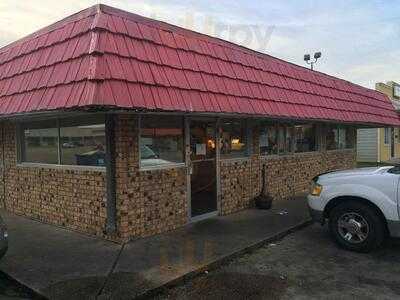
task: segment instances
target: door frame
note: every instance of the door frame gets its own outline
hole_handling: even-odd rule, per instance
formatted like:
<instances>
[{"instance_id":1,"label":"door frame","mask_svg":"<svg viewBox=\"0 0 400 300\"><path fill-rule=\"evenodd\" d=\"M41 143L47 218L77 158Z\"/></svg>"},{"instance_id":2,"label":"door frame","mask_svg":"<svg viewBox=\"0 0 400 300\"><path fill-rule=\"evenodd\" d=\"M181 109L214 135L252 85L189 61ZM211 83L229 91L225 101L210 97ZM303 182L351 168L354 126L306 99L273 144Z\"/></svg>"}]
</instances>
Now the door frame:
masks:
<instances>
[{"instance_id":1,"label":"door frame","mask_svg":"<svg viewBox=\"0 0 400 300\"><path fill-rule=\"evenodd\" d=\"M185 139L185 157L187 168L187 205L188 209L187 214L189 223L196 222L210 218L215 217L219 215L221 210L220 209L221 205L220 201L221 197L220 186L220 141L219 122L219 118L211 117L190 117L186 116L184 119ZM215 129L216 151L215 159L216 167L216 194L217 210L201 215L192 218L191 199L191 178L192 162L190 156L190 137L190 123L192 120L207 121L207 120L215 122Z\"/></svg>"}]
</instances>

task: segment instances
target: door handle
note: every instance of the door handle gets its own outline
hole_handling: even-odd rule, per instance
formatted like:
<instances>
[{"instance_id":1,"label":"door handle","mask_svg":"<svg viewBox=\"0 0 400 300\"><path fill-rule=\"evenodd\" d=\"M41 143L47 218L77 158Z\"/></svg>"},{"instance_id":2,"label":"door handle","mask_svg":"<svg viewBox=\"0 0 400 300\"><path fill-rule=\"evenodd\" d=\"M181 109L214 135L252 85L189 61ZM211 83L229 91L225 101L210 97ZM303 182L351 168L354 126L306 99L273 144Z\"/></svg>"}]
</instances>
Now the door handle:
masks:
<instances>
[{"instance_id":1,"label":"door handle","mask_svg":"<svg viewBox=\"0 0 400 300\"><path fill-rule=\"evenodd\" d=\"M188 164L188 175L192 175L193 173L193 165L190 161Z\"/></svg>"}]
</instances>

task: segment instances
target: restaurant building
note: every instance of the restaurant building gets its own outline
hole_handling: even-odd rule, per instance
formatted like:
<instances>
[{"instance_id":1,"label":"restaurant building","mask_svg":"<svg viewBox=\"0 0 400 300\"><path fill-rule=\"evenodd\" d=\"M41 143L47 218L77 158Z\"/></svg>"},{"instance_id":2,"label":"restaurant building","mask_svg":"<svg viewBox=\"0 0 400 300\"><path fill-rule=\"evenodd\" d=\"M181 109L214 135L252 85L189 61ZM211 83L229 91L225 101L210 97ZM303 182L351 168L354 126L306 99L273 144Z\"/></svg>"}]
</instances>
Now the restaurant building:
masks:
<instances>
[{"instance_id":1,"label":"restaurant building","mask_svg":"<svg viewBox=\"0 0 400 300\"><path fill-rule=\"evenodd\" d=\"M204 218L230 214L252 206L263 185L276 202L289 198L308 189L310 179L321 172L355 166L357 127L399 126L400 122L391 102L383 94L322 73L316 72L228 42L102 5L96 5L41 30L0 50L0 130L1 144L0 203L8 211L44 222L86 233L120 241L161 233ZM261 179L262 168L266 171L265 183Z\"/></svg>"}]
</instances>

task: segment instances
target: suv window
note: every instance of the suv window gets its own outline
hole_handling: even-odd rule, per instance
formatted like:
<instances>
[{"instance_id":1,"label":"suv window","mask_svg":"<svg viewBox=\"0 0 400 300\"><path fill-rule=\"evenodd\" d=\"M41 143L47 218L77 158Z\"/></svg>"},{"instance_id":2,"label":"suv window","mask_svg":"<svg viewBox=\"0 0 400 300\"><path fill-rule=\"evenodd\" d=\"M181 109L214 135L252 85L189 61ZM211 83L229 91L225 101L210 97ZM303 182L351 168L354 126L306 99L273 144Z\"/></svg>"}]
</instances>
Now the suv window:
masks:
<instances>
[{"instance_id":1,"label":"suv window","mask_svg":"<svg viewBox=\"0 0 400 300\"><path fill-rule=\"evenodd\" d=\"M388 173L396 174L400 174L400 166L396 166L388 170Z\"/></svg>"}]
</instances>

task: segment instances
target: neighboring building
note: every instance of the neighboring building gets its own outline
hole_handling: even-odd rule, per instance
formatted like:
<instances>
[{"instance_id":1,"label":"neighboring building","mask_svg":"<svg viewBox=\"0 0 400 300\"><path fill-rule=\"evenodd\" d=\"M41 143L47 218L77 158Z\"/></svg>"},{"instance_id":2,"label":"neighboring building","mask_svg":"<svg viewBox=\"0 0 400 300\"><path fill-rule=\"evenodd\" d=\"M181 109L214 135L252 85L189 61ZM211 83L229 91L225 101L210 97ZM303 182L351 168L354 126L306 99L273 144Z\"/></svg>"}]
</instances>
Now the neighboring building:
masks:
<instances>
[{"instance_id":1,"label":"neighboring building","mask_svg":"<svg viewBox=\"0 0 400 300\"><path fill-rule=\"evenodd\" d=\"M0 119L1 141L0 203L10 212L79 231L120 241L164 232L207 217L228 214L250 207L255 196L259 194L263 183L276 201L307 191L312 177L329 170L354 167L355 163L356 127L400 126L400 120L388 98L380 93L322 73L313 71L231 43L102 5L97 5L58 22L0 50ZM261 182L261 168L266 170L266 182Z\"/></svg>"},{"instance_id":2,"label":"neighboring building","mask_svg":"<svg viewBox=\"0 0 400 300\"><path fill-rule=\"evenodd\" d=\"M364 128L358 130L357 141L357 161L362 162L386 162L391 160L400 158L400 129L397 127L386 127L384 128ZM385 83L376 83L376 90L388 96L391 100L394 107L398 112L400 109L400 84L392 81Z\"/></svg>"}]
</instances>

